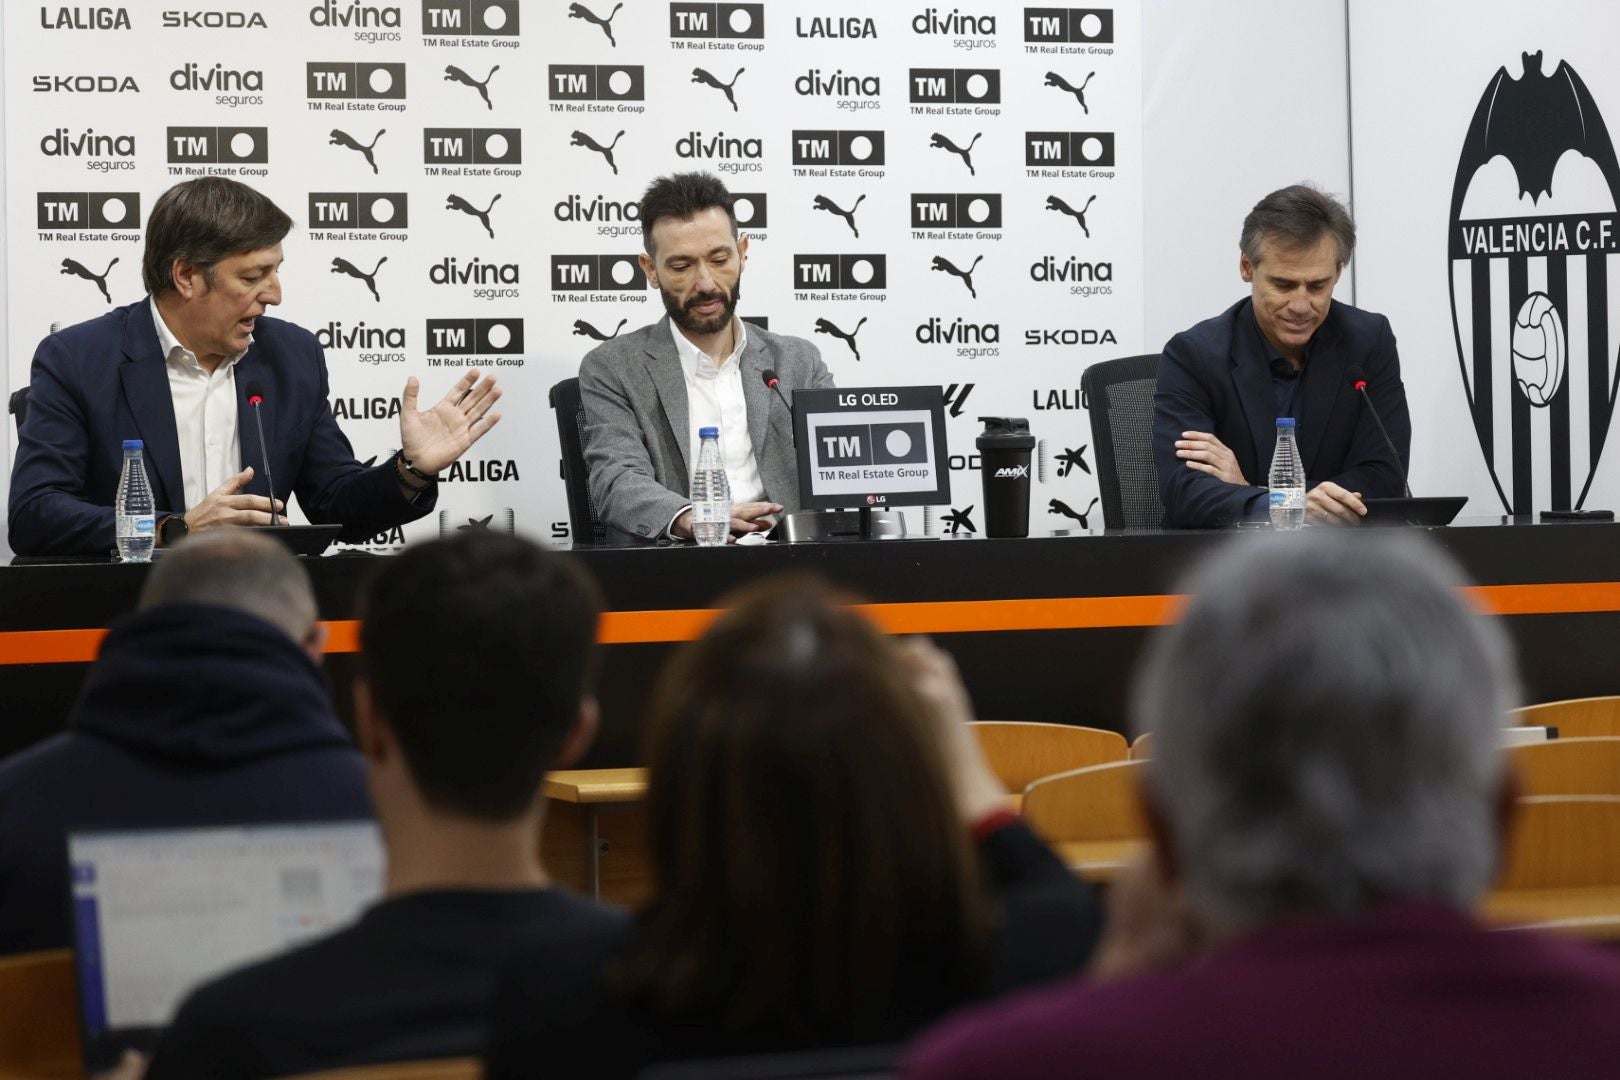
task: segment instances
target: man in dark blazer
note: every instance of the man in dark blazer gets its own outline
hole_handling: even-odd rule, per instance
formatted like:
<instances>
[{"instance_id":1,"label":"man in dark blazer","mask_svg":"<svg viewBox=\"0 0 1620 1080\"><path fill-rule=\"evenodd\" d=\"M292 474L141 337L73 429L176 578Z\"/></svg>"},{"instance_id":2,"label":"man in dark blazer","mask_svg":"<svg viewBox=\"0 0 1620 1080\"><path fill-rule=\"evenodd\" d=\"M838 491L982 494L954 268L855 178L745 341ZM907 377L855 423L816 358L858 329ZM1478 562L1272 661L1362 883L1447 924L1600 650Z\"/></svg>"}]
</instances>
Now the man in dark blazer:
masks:
<instances>
[{"instance_id":1,"label":"man in dark blazer","mask_svg":"<svg viewBox=\"0 0 1620 1080\"><path fill-rule=\"evenodd\" d=\"M771 528L775 514L800 508L791 414L763 380L765 370L775 370L785 397L795 389L832 387L833 379L814 344L743 323L735 314L748 247L747 236L739 237L731 197L717 176L688 172L656 179L644 194L639 211L646 252L639 260L651 283L659 288L668 317L594 349L581 361L580 386L586 419L585 448L592 497L602 521L620 536L649 541L692 539L689 481L698 445L696 431L702 426L718 426L733 497L731 532L736 535Z\"/></svg>"},{"instance_id":2,"label":"man in dark blazer","mask_svg":"<svg viewBox=\"0 0 1620 1080\"><path fill-rule=\"evenodd\" d=\"M28 409L20 434L10 490L9 540L16 554L106 554L115 544L113 505L122 465L122 440L142 439L157 510L160 546L219 524L261 525L279 521L286 493L294 492L311 522L341 524L340 538L354 543L432 510L437 476L500 419L489 410L500 394L492 379L469 371L435 407L419 412L417 379L407 380L400 417L401 451L373 469L358 463L327 405L328 383L323 351L311 333L264 314L280 301L281 242L292 220L265 196L235 181L211 176L177 185L160 197L148 220L142 269L150 297L44 339L33 358ZM254 411L257 396L277 498L272 506Z\"/></svg>"},{"instance_id":3,"label":"man in dark blazer","mask_svg":"<svg viewBox=\"0 0 1620 1080\"><path fill-rule=\"evenodd\" d=\"M1297 419L1299 448L1307 473L1307 519L1317 522L1357 523L1366 512L1363 498L1401 496L1409 452L1410 423L1394 338L1387 318L1332 300L1333 289L1354 248L1355 227L1347 211L1334 199L1307 186L1292 186L1267 195L1246 218L1241 238L1240 275L1253 286L1250 298L1172 338L1161 354L1154 410L1154 454L1167 527L1214 528L1268 517L1267 485L1278 416ZM1397 463L1351 379L1357 369L1400 454Z\"/></svg>"}]
</instances>

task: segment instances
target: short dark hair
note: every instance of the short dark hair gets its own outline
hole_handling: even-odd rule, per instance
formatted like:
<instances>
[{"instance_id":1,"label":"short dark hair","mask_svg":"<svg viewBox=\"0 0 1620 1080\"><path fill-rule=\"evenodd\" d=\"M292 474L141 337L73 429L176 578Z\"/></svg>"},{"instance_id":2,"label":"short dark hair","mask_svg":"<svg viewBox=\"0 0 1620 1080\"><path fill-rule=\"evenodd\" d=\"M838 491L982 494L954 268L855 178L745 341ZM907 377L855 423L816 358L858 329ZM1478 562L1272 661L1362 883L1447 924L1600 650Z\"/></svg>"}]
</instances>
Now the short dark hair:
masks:
<instances>
[{"instance_id":1,"label":"short dark hair","mask_svg":"<svg viewBox=\"0 0 1620 1080\"><path fill-rule=\"evenodd\" d=\"M174 290L173 264L181 259L197 267L211 283L213 268L226 257L267 248L282 241L291 228L292 219L264 194L242 183L224 177L207 177L176 184L160 196L148 217L143 258L143 278L146 289L154 296Z\"/></svg>"},{"instance_id":2,"label":"short dark hair","mask_svg":"<svg viewBox=\"0 0 1620 1080\"><path fill-rule=\"evenodd\" d=\"M812 578L762 582L722 602L730 610L668 666L656 688L652 707L647 814L654 895L641 917L641 932L613 977L618 993L656 1015L684 1017L734 1033L802 1043L871 1042L904 1021L921 1022L984 989L989 918L976 858L959 815L933 715L910 681L892 640Z\"/></svg>"},{"instance_id":3,"label":"short dark hair","mask_svg":"<svg viewBox=\"0 0 1620 1080\"><path fill-rule=\"evenodd\" d=\"M370 685L372 698L398 740L411 775L430 807L493 823L515 819L533 803L541 780L575 721L594 676L599 593L593 581L570 555L548 552L528 540L485 530L468 530L451 537L417 545L386 561L363 593L360 668Z\"/></svg>"},{"instance_id":4,"label":"short dark hair","mask_svg":"<svg viewBox=\"0 0 1620 1080\"><path fill-rule=\"evenodd\" d=\"M312 586L304 568L284 545L257 532L228 527L192 535L156 561L144 584L137 604L141 611L169 603L207 604L241 611L274 625L300 643L308 638L317 614Z\"/></svg>"},{"instance_id":5,"label":"short dark hair","mask_svg":"<svg viewBox=\"0 0 1620 1080\"><path fill-rule=\"evenodd\" d=\"M646 189L638 206L645 251L650 255L654 254L652 235L654 225L663 218L690 219L702 211L718 207L726 212L734 240L738 232L732 197L722 180L713 174L701 172L687 172L658 177Z\"/></svg>"},{"instance_id":6,"label":"short dark hair","mask_svg":"<svg viewBox=\"0 0 1620 1080\"><path fill-rule=\"evenodd\" d=\"M1260 246L1263 240L1270 239L1291 250L1313 247L1325 235L1332 235L1337 245L1339 267L1343 267L1352 256L1356 238L1356 227L1348 210L1335 198L1311 186L1300 184L1283 188L1269 194L1259 201L1245 218L1240 238L1240 249L1253 265L1260 263Z\"/></svg>"}]
</instances>

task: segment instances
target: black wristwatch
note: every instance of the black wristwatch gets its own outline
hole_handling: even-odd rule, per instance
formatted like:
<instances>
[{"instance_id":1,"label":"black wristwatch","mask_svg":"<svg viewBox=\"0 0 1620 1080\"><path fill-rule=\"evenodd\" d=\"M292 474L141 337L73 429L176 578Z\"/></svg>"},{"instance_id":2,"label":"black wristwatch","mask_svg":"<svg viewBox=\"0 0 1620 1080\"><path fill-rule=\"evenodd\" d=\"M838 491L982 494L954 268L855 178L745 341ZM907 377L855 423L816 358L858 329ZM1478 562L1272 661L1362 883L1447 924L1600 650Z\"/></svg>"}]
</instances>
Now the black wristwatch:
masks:
<instances>
[{"instance_id":1,"label":"black wristwatch","mask_svg":"<svg viewBox=\"0 0 1620 1080\"><path fill-rule=\"evenodd\" d=\"M163 547L170 547L189 536L189 526L182 514L168 514L157 522L157 530L159 545Z\"/></svg>"}]
</instances>

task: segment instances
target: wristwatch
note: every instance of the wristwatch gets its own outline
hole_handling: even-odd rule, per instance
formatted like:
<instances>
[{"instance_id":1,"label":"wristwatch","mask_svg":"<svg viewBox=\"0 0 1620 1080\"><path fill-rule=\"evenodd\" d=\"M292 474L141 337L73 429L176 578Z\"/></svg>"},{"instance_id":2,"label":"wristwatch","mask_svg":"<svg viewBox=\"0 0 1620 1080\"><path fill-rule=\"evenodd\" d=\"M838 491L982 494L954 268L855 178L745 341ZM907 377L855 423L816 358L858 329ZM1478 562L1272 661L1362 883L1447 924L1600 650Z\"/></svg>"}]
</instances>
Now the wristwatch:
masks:
<instances>
[{"instance_id":1,"label":"wristwatch","mask_svg":"<svg viewBox=\"0 0 1620 1080\"><path fill-rule=\"evenodd\" d=\"M160 519L157 524L158 542L161 547L171 547L189 535L189 526L182 514L169 514Z\"/></svg>"}]
</instances>

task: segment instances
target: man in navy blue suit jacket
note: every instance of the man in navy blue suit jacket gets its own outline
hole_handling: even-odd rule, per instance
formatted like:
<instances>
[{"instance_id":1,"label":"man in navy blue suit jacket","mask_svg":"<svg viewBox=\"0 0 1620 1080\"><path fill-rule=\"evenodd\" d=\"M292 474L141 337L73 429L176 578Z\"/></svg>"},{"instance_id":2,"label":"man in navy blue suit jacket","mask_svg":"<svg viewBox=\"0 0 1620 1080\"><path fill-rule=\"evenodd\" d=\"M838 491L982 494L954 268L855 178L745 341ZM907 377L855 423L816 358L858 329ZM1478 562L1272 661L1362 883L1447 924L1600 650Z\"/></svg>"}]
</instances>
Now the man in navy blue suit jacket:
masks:
<instances>
[{"instance_id":1,"label":"man in navy blue suit jacket","mask_svg":"<svg viewBox=\"0 0 1620 1080\"><path fill-rule=\"evenodd\" d=\"M1387 318L1332 300L1333 287L1353 250L1356 229L1347 211L1331 197L1301 185L1268 194L1244 221L1239 272L1253 294L1225 312L1173 337L1162 352L1155 398L1153 447L1167 527L1214 528L1268 517L1267 485L1277 417L1294 416L1307 477L1307 518L1313 521L1353 524L1366 514L1365 497L1401 496L1409 453L1410 423L1394 338ZM1350 379L1357 367L1400 455L1397 463Z\"/></svg>"},{"instance_id":2,"label":"man in navy blue suit jacket","mask_svg":"<svg viewBox=\"0 0 1620 1080\"><path fill-rule=\"evenodd\" d=\"M143 439L157 509L159 545L212 526L271 524L285 507L252 467L266 459L249 399L259 396L269 463L281 496L293 491L311 522L341 524L340 538L357 542L433 509L436 477L500 419L490 409L501 394L493 380L470 371L431 410L417 410L418 380L408 379L400 415L401 452L371 469L358 462L330 412L324 355L313 334L264 314L280 301L281 242L292 220L261 193L232 180L212 177L179 184L160 197L148 221L142 272L150 297L54 334L42 341L33 360L27 416L21 428L10 490L9 540L16 554L105 554L115 543L114 503L125 439Z\"/></svg>"}]
</instances>

